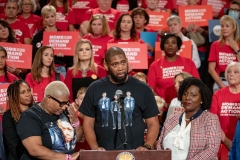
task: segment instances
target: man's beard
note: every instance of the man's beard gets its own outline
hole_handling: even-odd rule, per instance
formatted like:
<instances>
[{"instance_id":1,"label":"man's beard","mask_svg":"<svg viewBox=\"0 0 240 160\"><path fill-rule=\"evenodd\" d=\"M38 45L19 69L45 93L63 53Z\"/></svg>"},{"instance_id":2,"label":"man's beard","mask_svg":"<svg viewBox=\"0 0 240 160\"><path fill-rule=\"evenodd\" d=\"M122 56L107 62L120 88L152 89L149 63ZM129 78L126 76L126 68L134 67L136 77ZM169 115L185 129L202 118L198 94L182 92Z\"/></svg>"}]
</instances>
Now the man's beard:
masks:
<instances>
[{"instance_id":1,"label":"man's beard","mask_svg":"<svg viewBox=\"0 0 240 160\"><path fill-rule=\"evenodd\" d=\"M109 74L110 74L112 80L117 83L119 84L124 83L127 79L128 74L126 73L124 73L124 77L120 79L116 76L113 74L111 70L109 70Z\"/></svg>"}]
</instances>

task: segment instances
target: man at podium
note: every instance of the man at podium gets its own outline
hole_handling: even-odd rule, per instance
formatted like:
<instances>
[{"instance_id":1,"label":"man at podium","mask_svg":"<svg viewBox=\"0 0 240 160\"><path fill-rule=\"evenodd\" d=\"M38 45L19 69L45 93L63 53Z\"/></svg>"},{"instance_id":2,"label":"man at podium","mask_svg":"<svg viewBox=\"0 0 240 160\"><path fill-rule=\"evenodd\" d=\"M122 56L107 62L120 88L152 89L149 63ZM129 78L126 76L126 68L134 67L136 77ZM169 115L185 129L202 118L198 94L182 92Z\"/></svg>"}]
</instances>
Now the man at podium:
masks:
<instances>
[{"instance_id":1,"label":"man at podium","mask_svg":"<svg viewBox=\"0 0 240 160\"><path fill-rule=\"evenodd\" d=\"M112 47L106 51L104 68L110 73L107 77L98 80L92 83L89 87L84 98L79 111L84 114L83 127L85 137L89 145L92 150L148 150L152 149L158 135L159 130L158 113L159 113L154 96L151 90L147 85L136 79L128 75L128 60L123 50L117 47ZM107 126L102 127L102 115L98 105L102 98L102 93L106 93L111 102L118 100L119 107L121 114L121 119L112 116L116 114L111 114L111 110L109 110ZM129 116L126 111L127 105L127 100L131 94L131 100L134 100L133 106L128 106L132 110L130 115L131 121L129 123ZM146 141L144 143L144 130L147 129ZM115 95L119 98L114 98ZM145 119L146 123L142 120Z\"/></svg>"}]
</instances>

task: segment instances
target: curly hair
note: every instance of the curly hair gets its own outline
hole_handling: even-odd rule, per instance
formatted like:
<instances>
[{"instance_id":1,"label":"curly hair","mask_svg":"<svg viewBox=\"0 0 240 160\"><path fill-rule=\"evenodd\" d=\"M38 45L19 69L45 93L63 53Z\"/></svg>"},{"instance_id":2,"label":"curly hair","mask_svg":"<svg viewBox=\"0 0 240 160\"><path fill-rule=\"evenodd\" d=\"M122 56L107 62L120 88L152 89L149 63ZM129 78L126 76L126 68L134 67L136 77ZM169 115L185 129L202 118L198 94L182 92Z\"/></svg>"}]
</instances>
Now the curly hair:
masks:
<instances>
[{"instance_id":1,"label":"curly hair","mask_svg":"<svg viewBox=\"0 0 240 160\"><path fill-rule=\"evenodd\" d=\"M134 38L134 41L138 41L139 37L138 39L135 28L135 24L133 19L131 15L129 13L125 13L121 15L120 18L117 20L113 33L114 40L115 39L117 40L121 38L121 23L124 16L130 16L132 20L132 27L130 31L130 36L133 40Z\"/></svg>"},{"instance_id":2,"label":"curly hair","mask_svg":"<svg viewBox=\"0 0 240 160\"><path fill-rule=\"evenodd\" d=\"M21 112L22 112L20 108L20 85L23 84L23 83L28 85L29 89L30 89L29 85L24 80L20 79L15 81L11 84L10 84L7 90L7 108L11 110L10 111L12 115L12 116L16 122L18 122L20 118ZM27 106L31 107L34 103L33 97L32 95L32 100L30 104Z\"/></svg>"},{"instance_id":3,"label":"curly hair","mask_svg":"<svg viewBox=\"0 0 240 160\"><path fill-rule=\"evenodd\" d=\"M200 80L194 77L188 77L183 80L181 85L180 86L178 93L178 100L181 101L182 101L182 97L184 93L185 92L186 92L189 87L193 85L199 88L199 92L201 96L202 101L201 108L204 110L209 110L211 106L212 98L212 93L208 87L207 85L206 85Z\"/></svg>"},{"instance_id":4,"label":"curly hair","mask_svg":"<svg viewBox=\"0 0 240 160\"><path fill-rule=\"evenodd\" d=\"M175 37L176 38L178 50L180 50L182 45L182 41L180 37L174 34L165 34L161 39L160 47L162 51L163 50L164 52L164 45L167 40L172 37Z\"/></svg>"}]
</instances>

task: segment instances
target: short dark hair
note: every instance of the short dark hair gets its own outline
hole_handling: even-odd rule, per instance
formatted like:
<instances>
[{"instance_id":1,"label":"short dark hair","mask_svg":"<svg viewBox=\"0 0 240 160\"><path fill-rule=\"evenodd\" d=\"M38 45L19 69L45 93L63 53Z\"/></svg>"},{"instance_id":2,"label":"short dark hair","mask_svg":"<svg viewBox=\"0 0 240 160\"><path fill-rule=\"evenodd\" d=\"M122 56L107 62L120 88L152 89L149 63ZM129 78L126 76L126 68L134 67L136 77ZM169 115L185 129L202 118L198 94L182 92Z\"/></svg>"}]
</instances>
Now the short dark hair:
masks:
<instances>
[{"instance_id":1,"label":"short dark hair","mask_svg":"<svg viewBox=\"0 0 240 160\"><path fill-rule=\"evenodd\" d=\"M182 41L180 37L174 34L172 34L168 33L170 34L166 34L161 38L161 42L160 46L161 50L164 50L164 45L167 40L171 37L175 37L177 41L177 46L179 51L180 50L182 45Z\"/></svg>"},{"instance_id":2,"label":"short dark hair","mask_svg":"<svg viewBox=\"0 0 240 160\"><path fill-rule=\"evenodd\" d=\"M199 88L199 90L201 97L202 101L201 108L204 110L209 110L211 105L212 99L212 93L208 87L208 86L203 83L202 81L197 78L193 77L188 77L183 80L181 85L180 86L178 93L178 100L181 101L182 101L182 97L184 93L189 87L193 85Z\"/></svg>"},{"instance_id":3,"label":"short dark hair","mask_svg":"<svg viewBox=\"0 0 240 160\"><path fill-rule=\"evenodd\" d=\"M106 53L105 56L105 63L108 64L110 63L110 59L112 56L119 55L124 55L125 59L126 57L125 53L121 48L117 47L114 46L114 47L109 48Z\"/></svg>"},{"instance_id":4,"label":"short dark hair","mask_svg":"<svg viewBox=\"0 0 240 160\"><path fill-rule=\"evenodd\" d=\"M145 9L141 8L135 8L134 10L133 8L131 15L133 19L135 17L133 16L139 15L143 15L145 17L146 23L143 25L145 25L149 24L149 20L150 18L148 14Z\"/></svg>"}]
</instances>

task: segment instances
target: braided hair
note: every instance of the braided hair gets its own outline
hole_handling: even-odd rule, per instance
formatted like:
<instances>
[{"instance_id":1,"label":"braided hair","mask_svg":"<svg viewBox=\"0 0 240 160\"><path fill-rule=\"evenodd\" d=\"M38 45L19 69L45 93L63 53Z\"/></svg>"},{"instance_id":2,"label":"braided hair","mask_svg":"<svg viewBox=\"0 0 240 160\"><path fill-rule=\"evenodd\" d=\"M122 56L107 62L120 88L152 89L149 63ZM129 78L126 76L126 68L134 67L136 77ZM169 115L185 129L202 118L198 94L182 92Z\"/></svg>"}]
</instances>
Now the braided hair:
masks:
<instances>
[{"instance_id":1,"label":"braided hair","mask_svg":"<svg viewBox=\"0 0 240 160\"><path fill-rule=\"evenodd\" d=\"M12 115L12 116L16 122L18 122L20 118L21 112L22 112L20 108L20 84L24 83L28 85L29 86L24 80L20 79L15 81L11 84L10 84L7 90L7 109L10 109L10 111ZM30 108L32 106L34 102L33 97L32 96L32 100L30 104L29 105Z\"/></svg>"},{"instance_id":2,"label":"braided hair","mask_svg":"<svg viewBox=\"0 0 240 160\"><path fill-rule=\"evenodd\" d=\"M178 100L181 101L182 101L182 97L185 91L187 91L188 88L193 85L199 88L199 92L201 96L202 101L201 108L204 110L209 110L211 106L212 98L212 93L208 87L207 85L206 85L200 80L194 77L188 77L183 80L181 85L180 86L178 93Z\"/></svg>"}]
</instances>

